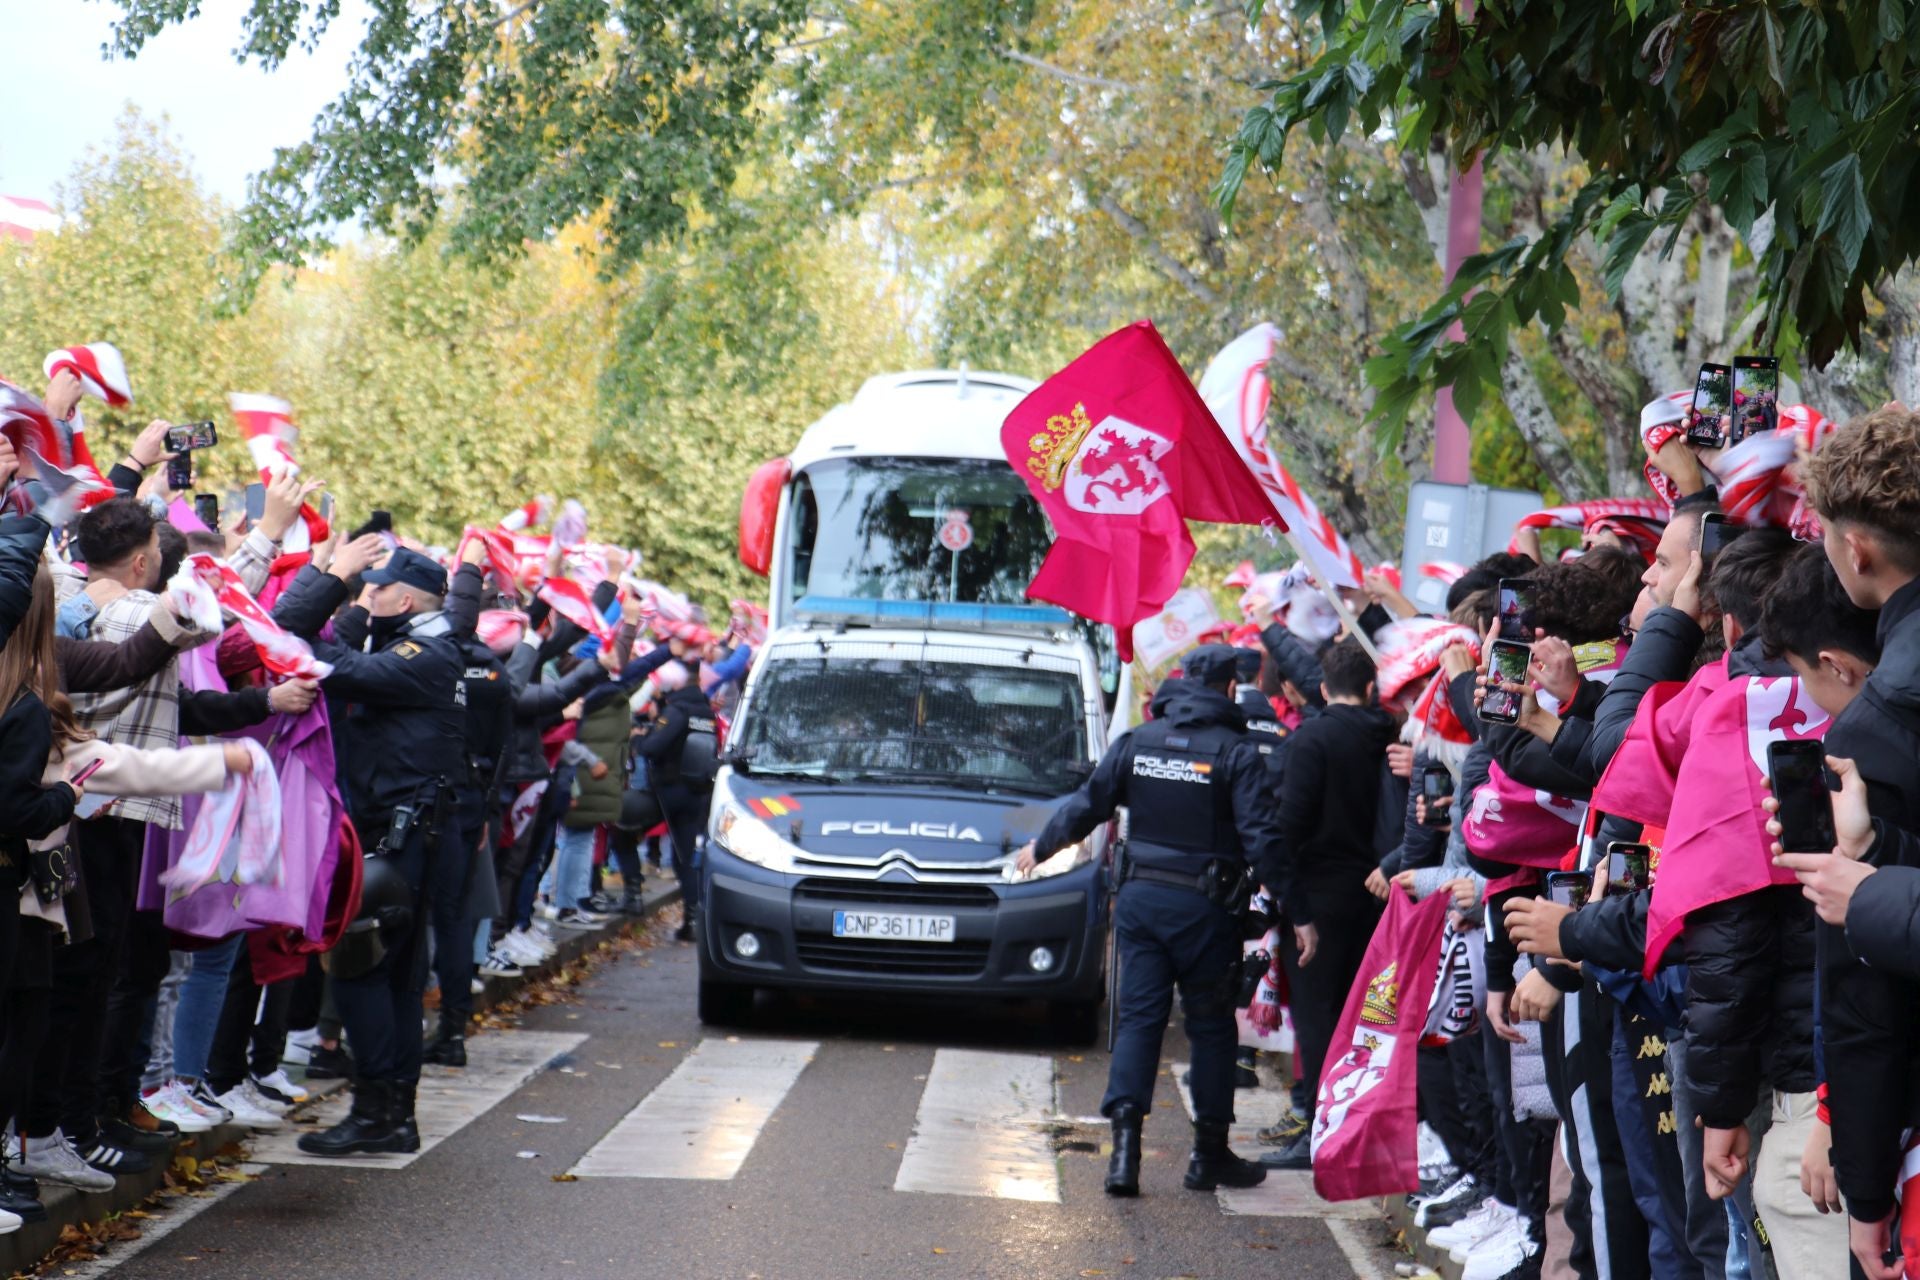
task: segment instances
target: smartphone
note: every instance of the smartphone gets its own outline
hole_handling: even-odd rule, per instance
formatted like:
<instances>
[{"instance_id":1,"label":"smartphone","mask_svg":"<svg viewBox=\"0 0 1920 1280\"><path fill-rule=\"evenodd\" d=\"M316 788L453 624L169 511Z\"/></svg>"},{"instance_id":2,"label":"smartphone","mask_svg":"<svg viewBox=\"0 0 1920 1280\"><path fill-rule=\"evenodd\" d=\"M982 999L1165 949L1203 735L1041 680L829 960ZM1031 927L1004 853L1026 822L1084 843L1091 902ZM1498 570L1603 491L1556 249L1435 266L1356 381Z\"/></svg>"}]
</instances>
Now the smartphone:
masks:
<instances>
[{"instance_id":1,"label":"smartphone","mask_svg":"<svg viewBox=\"0 0 1920 1280\"><path fill-rule=\"evenodd\" d=\"M1504 578L1498 582L1499 594L1498 601L1499 639L1529 644L1534 640L1533 614L1534 586L1527 578Z\"/></svg>"},{"instance_id":2,"label":"smartphone","mask_svg":"<svg viewBox=\"0 0 1920 1280\"><path fill-rule=\"evenodd\" d=\"M322 519L330 523L333 519L335 508L335 500L333 494L323 492L319 497L318 511Z\"/></svg>"},{"instance_id":3,"label":"smartphone","mask_svg":"<svg viewBox=\"0 0 1920 1280\"><path fill-rule=\"evenodd\" d=\"M106 763L105 757L101 757L94 760L82 768L71 780L75 784L82 785Z\"/></svg>"},{"instance_id":4,"label":"smartphone","mask_svg":"<svg viewBox=\"0 0 1920 1280\"><path fill-rule=\"evenodd\" d=\"M196 517L210 530L218 531L219 525L220 504L217 496L210 494L197 494L194 499L193 506Z\"/></svg>"},{"instance_id":5,"label":"smartphone","mask_svg":"<svg viewBox=\"0 0 1920 1280\"><path fill-rule=\"evenodd\" d=\"M167 485L169 490L176 491L190 489L193 485L193 468L190 453L183 452L167 461Z\"/></svg>"},{"instance_id":6,"label":"smartphone","mask_svg":"<svg viewBox=\"0 0 1920 1280\"><path fill-rule=\"evenodd\" d=\"M1616 841L1609 843L1607 851L1608 882L1606 896L1625 896L1639 891L1648 885L1652 849L1647 844Z\"/></svg>"},{"instance_id":7,"label":"smartphone","mask_svg":"<svg viewBox=\"0 0 1920 1280\"><path fill-rule=\"evenodd\" d=\"M389 511L376 509L371 512L366 527L368 532L391 532L393 525L393 521Z\"/></svg>"},{"instance_id":8,"label":"smartphone","mask_svg":"<svg viewBox=\"0 0 1920 1280\"><path fill-rule=\"evenodd\" d=\"M1444 768L1428 767L1422 776L1422 795L1426 802L1426 813L1424 825L1430 827L1447 827L1451 825L1451 816L1448 809L1439 807L1438 802L1452 796L1452 778L1450 772Z\"/></svg>"},{"instance_id":9,"label":"smartphone","mask_svg":"<svg viewBox=\"0 0 1920 1280\"><path fill-rule=\"evenodd\" d=\"M1498 686L1502 684L1524 685L1532 646L1498 639L1492 643L1488 687L1484 694L1479 713L1481 719L1490 723L1511 724L1517 722L1522 697L1521 693Z\"/></svg>"},{"instance_id":10,"label":"smartphone","mask_svg":"<svg viewBox=\"0 0 1920 1280\"><path fill-rule=\"evenodd\" d=\"M1733 361L1733 417L1731 429L1731 441L1736 444L1750 435L1772 433L1778 426L1779 359L1771 356L1736 356Z\"/></svg>"},{"instance_id":11,"label":"smartphone","mask_svg":"<svg viewBox=\"0 0 1920 1280\"><path fill-rule=\"evenodd\" d=\"M1785 852L1831 852L1837 843L1830 790L1827 781L1824 746L1817 740L1774 741L1768 745L1768 771L1773 793L1779 804L1778 819L1782 828L1780 843Z\"/></svg>"},{"instance_id":12,"label":"smartphone","mask_svg":"<svg viewBox=\"0 0 1920 1280\"><path fill-rule=\"evenodd\" d=\"M1585 905L1591 892L1591 874L1587 872L1555 871L1548 874L1545 881L1548 900L1559 905L1577 909Z\"/></svg>"},{"instance_id":13,"label":"smartphone","mask_svg":"<svg viewBox=\"0 0 1920 1280\"><path fill-rule=\"evenodd\" d=\"M1710 512L1702 515L1698 536L1698 546L1702 559L1702 573L1703 579L1710 573L1714 559L1725 546L1746 531L1744 526L1731 522L1724 513Z\"/></svg>"},{"instance_id":14,"label":"smartphone","mask_svg":"<svg viewBox=\"0 0 1920 1280\"><path fill-rule=\"evenodd\" d=\"M245 486L244 497L246 518L249 526L259 521L264 515L265 497L265 485L259 481Z\"/></svg>"},{"instance_id":15,"label":"smartphone","mask_svg":"<svg viewBox=\"0 0 1920 1280\"><path fill-rule=\"evenodd\" d=\"M166 433L166 447L169 452L180 452L211 447L217 444L217 430L214 422L210 420L170 426Z\"/></svg>"},{"instance_id":16,"label":"smartphone","mask_svg":"<svg viewBox=\"0 0 1920 1280\"><path fill-rule=\"evenodd\" d=\"M1732 370L1730 366L1707 363L1699 367L1686 434L1687 443L1704 447L1719 448L1727 443L1726 434L1727 421L1732 405Z\"/></svg>"}]
</instances>

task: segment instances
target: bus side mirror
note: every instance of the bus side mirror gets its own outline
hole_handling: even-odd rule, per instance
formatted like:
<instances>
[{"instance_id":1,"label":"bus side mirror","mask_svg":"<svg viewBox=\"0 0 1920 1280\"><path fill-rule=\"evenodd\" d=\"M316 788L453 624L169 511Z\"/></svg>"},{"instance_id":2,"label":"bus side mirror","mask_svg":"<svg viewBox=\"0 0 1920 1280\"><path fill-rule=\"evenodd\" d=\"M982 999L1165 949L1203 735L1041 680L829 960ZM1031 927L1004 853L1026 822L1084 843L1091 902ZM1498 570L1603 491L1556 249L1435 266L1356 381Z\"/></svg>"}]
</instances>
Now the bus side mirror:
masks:
<instances>
[{"instance_id":1,"label":"bus side mirror","mask_svg":"<svg viewBox=\"0 0 1920 1280\"><path fill-rule=\"evenodd\" d=\"M791 462L783 457L763 462L753 472L743 493L739 519L739 560L751 571L764 577L769 575L773 559L775 527L780 497L791 475Z\"/></svg>"}]
</instances>

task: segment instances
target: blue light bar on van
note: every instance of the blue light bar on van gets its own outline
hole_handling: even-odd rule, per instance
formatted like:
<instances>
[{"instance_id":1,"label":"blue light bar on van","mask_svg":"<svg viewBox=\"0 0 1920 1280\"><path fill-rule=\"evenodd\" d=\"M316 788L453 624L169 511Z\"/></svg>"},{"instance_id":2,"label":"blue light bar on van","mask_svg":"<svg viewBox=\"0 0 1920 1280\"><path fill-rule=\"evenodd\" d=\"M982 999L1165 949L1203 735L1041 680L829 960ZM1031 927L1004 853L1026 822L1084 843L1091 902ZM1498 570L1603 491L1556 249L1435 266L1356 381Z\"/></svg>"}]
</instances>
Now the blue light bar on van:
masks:
<instances>
[{"instance_id":1,"label":"blue light bar on van","mask_svg":"<svg viewBox=\"0 0 1920 1280\"><path fill-rule=\"evenodd\" d=\"M797 619L848 622L877 626L968 629L1025 628L1053 630L1070 625L1071 615L1055 606L1022 604L982 604L894 600L806 595L796 602L792 610Z\"/></svg>"}]
</instances>

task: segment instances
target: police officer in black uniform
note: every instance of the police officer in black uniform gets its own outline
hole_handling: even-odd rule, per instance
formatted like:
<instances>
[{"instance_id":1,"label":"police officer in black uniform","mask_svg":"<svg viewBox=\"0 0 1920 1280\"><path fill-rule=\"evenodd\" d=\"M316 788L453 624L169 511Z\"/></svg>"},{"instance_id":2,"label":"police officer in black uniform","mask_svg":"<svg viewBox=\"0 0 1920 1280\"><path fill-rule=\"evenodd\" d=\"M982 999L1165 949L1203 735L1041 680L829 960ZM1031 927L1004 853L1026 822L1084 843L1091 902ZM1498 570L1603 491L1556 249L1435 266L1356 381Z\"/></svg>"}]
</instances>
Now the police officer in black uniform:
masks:
<instances>
[{"instance_id":1,"label":"police officer in black uniform","mask_svg":"<svg viewBox=\"0 0 1920 1280\"><path fill-rule=\"evenodd\" d=\"M433 968L441 996L438 1029L423 1051L423 1061L461 1069L467 1065L464 1033L472 1011L473 937L480 915L467 910L477 887L490 902L496 898L490 864L484 877L475 874L490 835L491 822L504 807L498 800L501 770L512 728L513 700L503 663L476 633L487 588L480 565L485 549L475 540L465 562L455 572L445 610L454 641L460 646L464 663L463 683L466 702L465 767L452 783L455 839L438 851L439 882L447 891L433 896Z\"/></svg>"},{"instance_id":2,"label":"police officer in black uniform","mask_svg":"<svg viewBox=\"0 0 1920 1280\"><path fill-rule=\"evenodd\" d=\"M1151 1105L1162 1039L1176 985L1180 990L1192 1052L1191 1084L1196 1136L1184 1186L1196 1190L1257 1185L1266 1171L1231 1152L1226 1137L1234 1116L1236 1027L1233 1013L1243 936L1238 922L1259 868L1272 865L1279 841L1266 771L1233 699L1237 652L1226 645L1206 645L1186 655L1184 680L1167 683L1153 701L1156 718L1125 735L1106 753L1087 782L1056 811L1040 835L1017 855L1020 871L1089 834L1124 804L1129 810L1128 850L1113 923L1118 935L1117 1037L1102 1111L1113 1124L1114 1149L1105 1184L1109 1195L1137 1195L1142 1122Z\"/></svg>"},{"instance_id":3,"label":"police officer in black uniform","mask_svg":"<svg viewBox=\"0 0 1920 1280\"><path fill-rule=\"evenodd\" d=\"M421 1064L427 928L434 894L453 891L435 882L435 851L455 838L450 788L466 767L465 659L442 609L448 585L446 572L428 557L404 548L394 549L379 568L367 568L387 550L379 535L368 535L340 549L327 573L308 567L276 605L276 618L291 631L310 638L316 656L334 667L322 686L347 713L334 721L336 752L366 857L384 861L377 878L403 880L411 909L388 910L375 947L329 956L333 994L357 1063L350 1114L330 1130L301 1136L299 1146L312 1155L418 1150L413 1108ZM334 617L357 574L365 585L359 603ZM330 617L335 621L335 642L315 638Z\"/></svg>"},{"instance_id":4,"label":"police officer in black uniform","mask_svg":"<svg viewBox=\"0 0 1920 1280\"><path fill-rule=\"evenodd\" d=\"M658 722L634 744L636 753L647 761L650 781L669 828L674 871L682 889L683 921L676 934L680 940L691 941L697 914L698 883L694 874L694 845L708 818L717 766L717 724L711 703L698 684L699 661L714 638L704 627L683 626L667 641L675 657L684 660L688 674L685 683L667 693L660 701Z\"/></svg>"}]
</instances>

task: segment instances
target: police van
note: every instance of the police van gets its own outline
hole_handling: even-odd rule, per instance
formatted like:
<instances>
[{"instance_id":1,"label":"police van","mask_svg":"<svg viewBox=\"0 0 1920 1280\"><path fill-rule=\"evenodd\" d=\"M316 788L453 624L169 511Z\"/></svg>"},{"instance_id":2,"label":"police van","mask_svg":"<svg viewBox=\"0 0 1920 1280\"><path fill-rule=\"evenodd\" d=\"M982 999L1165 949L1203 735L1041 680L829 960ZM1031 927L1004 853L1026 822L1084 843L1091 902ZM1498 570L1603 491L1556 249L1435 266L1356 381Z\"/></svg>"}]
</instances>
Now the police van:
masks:
<instances>
[{"instance_id":1,"label":"police van","mask_svg":"<svg viewBox=\"0 0 1920 1280\"><path fill-rule=\"evenodd\" d=\"M741 560L769 578L770 631L737 707L714 794L699 884L699 1015L711 1023L744 1021L760 988L1048 1001L1063 1034L1091 1037L1104 984L1108 834L1104 829L1020 878L1012 857L1088 774L1107 744L1126 690L1109 631L1024 597L1052 538L1045 516L1000 452L1000 423L1035 384L1009 375L927 371L878 377L807 430L790 456L762 465L746 489L741 516Z\"/></svg>"}]
</instances>

